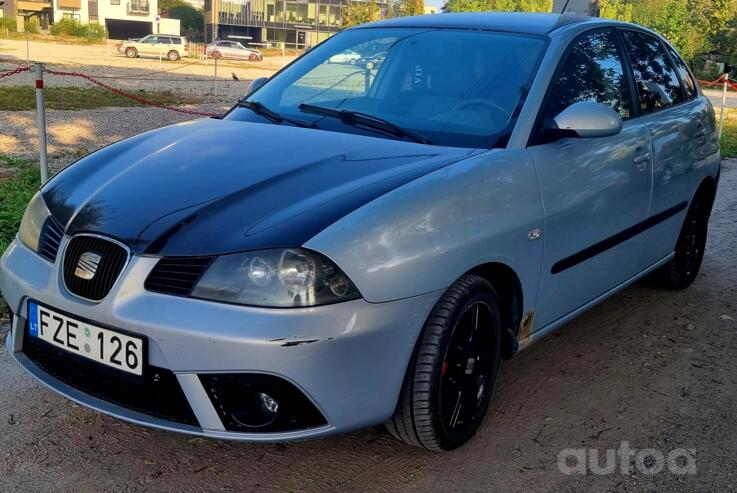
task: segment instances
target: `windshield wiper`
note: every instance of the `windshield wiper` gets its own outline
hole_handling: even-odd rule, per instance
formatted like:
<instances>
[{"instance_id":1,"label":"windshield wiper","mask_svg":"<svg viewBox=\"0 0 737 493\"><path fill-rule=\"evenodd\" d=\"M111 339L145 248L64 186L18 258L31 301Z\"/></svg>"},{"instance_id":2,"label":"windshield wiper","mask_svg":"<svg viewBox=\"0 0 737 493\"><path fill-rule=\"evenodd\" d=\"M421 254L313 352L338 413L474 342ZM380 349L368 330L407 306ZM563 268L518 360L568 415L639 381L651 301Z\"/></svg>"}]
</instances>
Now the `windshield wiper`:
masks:
<instances>
[{"instance_id":1,"label":"windshield wiper","mask_svg":"<svg viewBox=\"0 0 737 493\"><path fill-rule=\"evenodd\" d=\"M287 117L284 116L270 109L260 102L256 101L249 101L245 99L238 101L237 106L249 109L255 113L277 124L287 122L299 127L308 128L318 128L313 122L307 122Z\"/></svg>"},{"instance_id":2,"label":"windshield wiper","mask_svg":"<svg viewBox=\"0 0 737 493\"><path fill-rule=\"evenodd\" d=\"M349 110L337 110L310 104L302 103L297 107L302 111L306 113L311 113L339 119L345 124L354 126L361 125L390 134L396 137L406 137L416 142L426 144L433 144L430 139L422 135L403 128L389 121L376 116Z\"/></svg>"}]
</instances>

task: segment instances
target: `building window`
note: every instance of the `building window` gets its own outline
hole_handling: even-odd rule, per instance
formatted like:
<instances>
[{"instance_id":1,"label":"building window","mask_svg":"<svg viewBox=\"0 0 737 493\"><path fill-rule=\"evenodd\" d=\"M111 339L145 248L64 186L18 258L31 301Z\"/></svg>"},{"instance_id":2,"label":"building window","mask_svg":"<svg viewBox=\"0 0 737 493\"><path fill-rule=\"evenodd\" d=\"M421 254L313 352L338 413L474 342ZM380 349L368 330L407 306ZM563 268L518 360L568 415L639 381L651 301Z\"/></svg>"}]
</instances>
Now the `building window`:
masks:
<instances>
[{"instance_id":1,"label":"building window","mask_svg":"<svg viewBox=\"0 0 737 493\"><path fill-rule=\"evenodd\" d=\"M110 4L113 5L120 5L120 0L110 0Z\"/></svg>"},{"instance_id":2,"label":"building window","mask_svg":"<svg viewBox=\"0 0 737 493\"><path fill-rule=\"evenodd\" d=\"M148 0L130 0L130 12L149 13L149 4Z\"/></svg>"}]
</instances>

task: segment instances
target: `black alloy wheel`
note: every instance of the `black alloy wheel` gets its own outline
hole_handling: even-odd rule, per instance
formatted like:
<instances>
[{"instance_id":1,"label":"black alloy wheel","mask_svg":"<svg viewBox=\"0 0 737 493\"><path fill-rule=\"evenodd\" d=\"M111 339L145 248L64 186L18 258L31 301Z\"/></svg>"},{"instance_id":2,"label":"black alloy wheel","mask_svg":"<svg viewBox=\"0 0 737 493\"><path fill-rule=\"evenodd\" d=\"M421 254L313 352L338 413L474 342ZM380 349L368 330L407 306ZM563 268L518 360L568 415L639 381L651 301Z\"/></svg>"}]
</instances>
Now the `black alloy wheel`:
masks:
<instances>
[{"instance_id":1,"label":"black alloy wheel","mask_svg":"<svg viewBox=\"0 0 737 493\"><path fill-rule=\"evenodd\" d=\"M689 209L676 244L674 257L654 274L655 281L662 287L668 289L683 289L689 286L695 279L700 269L704 255L708 233L708 224L710 213L710 201L701 193L693 201Z\"/></svg>"},{"instance_id":2,"label":"black alloy wheel","mask_svg":"<svg viewBox=\"0 0 737 493\"><path fill-rule=\"evenodd\" d=\"M479 427L487 410L501 359L501 321L499 300L491 284L479 276L466 274L448 289L437 303L427 320L409 366L395 414L386 426L391 435L409 444L437 451L454 449L468 441Z\"/></svg>"}]
</instances>

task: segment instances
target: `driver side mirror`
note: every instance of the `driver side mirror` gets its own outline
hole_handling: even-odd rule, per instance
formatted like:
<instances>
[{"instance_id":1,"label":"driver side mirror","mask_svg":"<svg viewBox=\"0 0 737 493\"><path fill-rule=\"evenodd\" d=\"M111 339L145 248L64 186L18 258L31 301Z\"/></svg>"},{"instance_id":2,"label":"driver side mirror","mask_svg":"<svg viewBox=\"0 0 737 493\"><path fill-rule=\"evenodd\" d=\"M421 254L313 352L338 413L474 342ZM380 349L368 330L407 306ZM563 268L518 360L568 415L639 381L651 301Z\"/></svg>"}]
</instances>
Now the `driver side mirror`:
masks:
<instances>
[{"instance_id":1,"label":"driver side mirror","mask_svg":"<svg viewBox=\"0 0 737 493\"><path fill-rule=\"evenodd\" d=\"M268 81L268 77L259 77L261 78L254 79L250 84L248 90L247 95L251 94L261 87Z\"/></svg>"},{"instance_id":2,"label":"driver side mirror","mask_svg":"<svg viewBox=\"0 0 737 493\"><path fill-rule=\"evenodd\" d=\"M564 110L555 117L546 121L543 128L546 133L574 136L581 138L591 138L613 136L621 132L623 124L622 120L618 113L609 107L599 103L586 101L581 101L573 104Z\"/></svg>"}]
</instances>

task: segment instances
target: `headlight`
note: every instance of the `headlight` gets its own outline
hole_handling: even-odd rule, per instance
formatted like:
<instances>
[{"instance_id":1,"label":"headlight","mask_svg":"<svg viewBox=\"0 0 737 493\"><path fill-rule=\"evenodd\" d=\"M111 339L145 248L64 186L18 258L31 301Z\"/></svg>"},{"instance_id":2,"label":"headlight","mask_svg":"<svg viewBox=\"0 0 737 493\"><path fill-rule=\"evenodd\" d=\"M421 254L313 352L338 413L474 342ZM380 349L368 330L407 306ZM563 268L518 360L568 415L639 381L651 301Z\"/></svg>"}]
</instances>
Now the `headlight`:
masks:
<instances>
[{"instance_id":1,"label":"headlight","mask_svg":"<svg viewBox=\"0 0 737 493\"><path fill-rule=\"evenodd\" d=\"M317 253L302 249L275 249L220 256L216 259L197 284L192 293L193 297L255 306L274 307L297 307L312 306L360 298L360 293L348 278L332 261Z\"/></svg>"},{"instance_id":2,"label":"headlight","mask_svg":"<svg viewBox=\"0 0 737 493\"><path fill-rule=\"evenodd\" d=\"M38 251L41 230L46 220L50 215L40 192L34 195L26 209L23 217L19 231L19 237L23 243L34 251Z\"/></svg>"}]
</instances>

